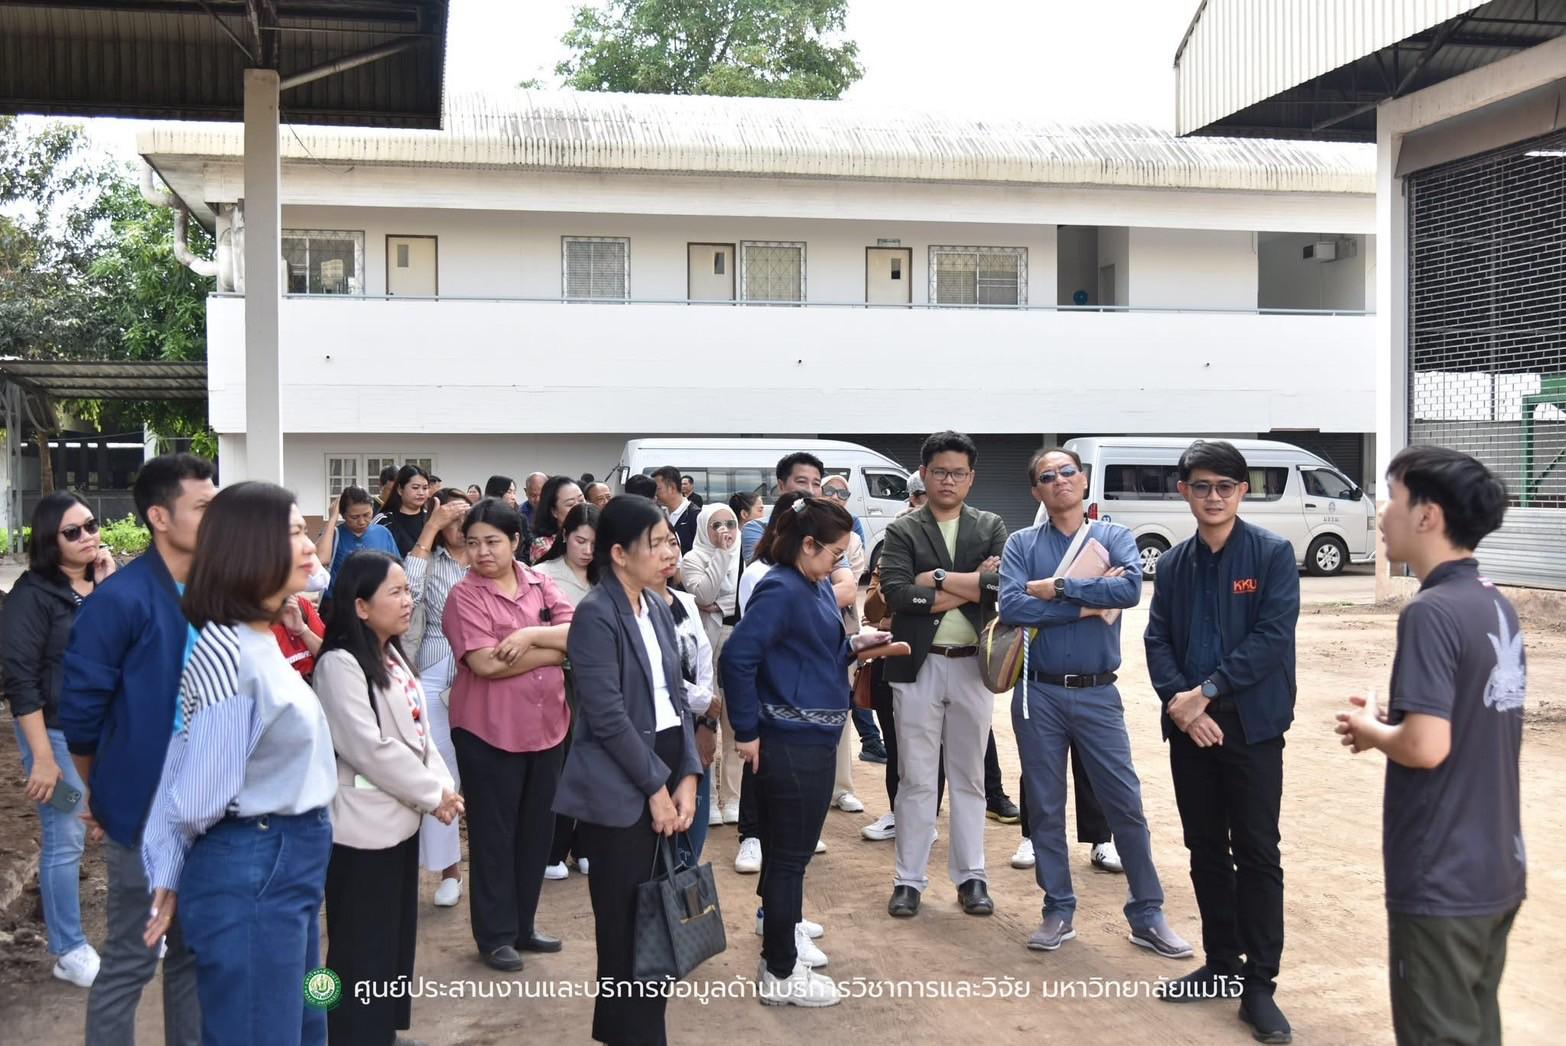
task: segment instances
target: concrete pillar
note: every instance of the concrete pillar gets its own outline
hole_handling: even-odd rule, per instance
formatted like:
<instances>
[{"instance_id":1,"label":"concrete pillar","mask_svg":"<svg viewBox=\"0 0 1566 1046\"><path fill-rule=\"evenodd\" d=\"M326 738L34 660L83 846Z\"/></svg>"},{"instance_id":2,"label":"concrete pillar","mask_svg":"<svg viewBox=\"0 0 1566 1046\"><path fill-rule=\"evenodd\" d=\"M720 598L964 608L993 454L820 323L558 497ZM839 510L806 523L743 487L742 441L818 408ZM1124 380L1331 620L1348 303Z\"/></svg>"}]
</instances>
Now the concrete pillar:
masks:
<instances>
[{"instance_id":1,"label":"concrete pillar","mask_svg":"<svg viewBox=\"0 0 1566 1046\"><path fill-rule=\"evenodd\" d=\"M1378 118L1377 165L1375 299L1375 366L1377 401L1374 463L1378 509L1384 509L1386 498L1384 476L1393 456L1408 444L1408 393L1407 312L1408 271L1407 216L1402 179L1394 175L1404 132L1389 120ZM1376 571L1378 599L1391 598L1400 588L1394 579L1378 529Z\"/></svg>"},{"instance_id":2,"label":"concrete pillar","mask_svg":"<svg viewBox=\"0 0 1566 1046\"><path fill-rule=\"evenodd\" d=\"M244 99L245 325L246 450L243 463L225 461L225 482L252 479L283 483L283 469L279 342L281 230L280 193L279 76L275 70L247 69L244 73Z\"/></svg>"}]
</instances>

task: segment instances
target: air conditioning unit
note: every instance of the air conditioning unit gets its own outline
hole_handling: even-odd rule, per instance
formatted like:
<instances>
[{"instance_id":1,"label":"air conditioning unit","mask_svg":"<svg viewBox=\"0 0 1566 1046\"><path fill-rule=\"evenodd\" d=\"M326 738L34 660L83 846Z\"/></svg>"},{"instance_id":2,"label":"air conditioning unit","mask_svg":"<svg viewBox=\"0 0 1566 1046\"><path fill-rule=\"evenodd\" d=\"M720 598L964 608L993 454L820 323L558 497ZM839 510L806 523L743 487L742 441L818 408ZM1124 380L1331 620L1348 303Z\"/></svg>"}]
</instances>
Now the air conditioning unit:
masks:
<instances>
[{"instance_id":1,"label":"air conditioning unit","mask_svg":"<svg viewBox=\"0 0 1566 1046\"><path fill-rule=\"evenodd\" d=\"M1325 263L1355 257L1357 253L1357 244L1354 238L1344 238L1319 240L1304 246L1302 256L1304 260Z\"/></svg>"}]
</instances>

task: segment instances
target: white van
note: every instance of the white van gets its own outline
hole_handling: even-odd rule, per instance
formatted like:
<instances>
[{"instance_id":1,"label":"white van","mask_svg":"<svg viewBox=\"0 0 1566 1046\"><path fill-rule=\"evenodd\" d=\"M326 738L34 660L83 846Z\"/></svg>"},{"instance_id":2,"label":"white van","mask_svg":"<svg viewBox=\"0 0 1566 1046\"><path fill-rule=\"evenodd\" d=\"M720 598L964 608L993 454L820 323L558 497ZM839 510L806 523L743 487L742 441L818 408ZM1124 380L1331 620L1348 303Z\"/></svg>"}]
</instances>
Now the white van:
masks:
<instances>
[{"instance_id":1,"label":"white van","mask_svg":"<svg viewBox=\"0 0 1566 1046\"><path fill-rule=\"evenodd\" d=\"M867 537L867 556L879 546L885 526L906 507L908 470L888 457L852 442L818 439L673 438L636 438L625 443L615 476L622 488L626 477L634 473L650 474L661 466L672 465L693 479L695 491L707 504L726 502L734 492L760 492L769 507L776 499L775 465L783 456L803 450L821 459L828 475L839 474L848 479L851 495L845 507L863 522Z\"/></svg>"},{"instance_id":2,"label":"white van","mask_svg":"<svg viewBox=\"0 0 1566 1046\"><path fill-rule=\"evenodd\" d=\"M1373 500L1331 464L1302 448L1279 441L1235 439L1230 441L1245 458L1250 472L1250 490L1240 511L1244 519L1290 540L1298 563L1312 576L1336 575L1349 563L1372 563L1376 547L1376 512ZM1089 478L1088 507L1089 517L1117 523L1129 528L1136 538L1146 577L1153 577L1161 553L1196 533L1196 521L1177 488L1179 457L1193 440L1186 438L1142 437L1073 438L1064 446L1080 455Z\"/></svg>"}]
</instances>

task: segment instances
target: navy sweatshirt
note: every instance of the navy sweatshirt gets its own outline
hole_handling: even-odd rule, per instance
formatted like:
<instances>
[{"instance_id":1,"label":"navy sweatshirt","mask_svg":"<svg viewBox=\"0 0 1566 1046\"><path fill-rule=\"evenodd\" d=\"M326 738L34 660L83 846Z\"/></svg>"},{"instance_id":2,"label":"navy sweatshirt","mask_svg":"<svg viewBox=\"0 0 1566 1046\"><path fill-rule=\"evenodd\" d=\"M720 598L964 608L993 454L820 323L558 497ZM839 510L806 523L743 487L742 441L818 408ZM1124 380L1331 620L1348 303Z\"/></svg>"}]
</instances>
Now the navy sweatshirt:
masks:
<instances>
[{"instance_id":1,"label":"navy sweatshirt","mask_svg":"<svg viewBox=\"0 0 1566 1046\"><path fill-rule=\"evenodd\" d=\"M794 567L772 569L757 584L720 657L722 682L736 741L745 742L761 736L803 744L838 745L850 708L850 693L846 670L854 657L830 582L825 580L812 584Z\"/></svg>"}]
</instances>

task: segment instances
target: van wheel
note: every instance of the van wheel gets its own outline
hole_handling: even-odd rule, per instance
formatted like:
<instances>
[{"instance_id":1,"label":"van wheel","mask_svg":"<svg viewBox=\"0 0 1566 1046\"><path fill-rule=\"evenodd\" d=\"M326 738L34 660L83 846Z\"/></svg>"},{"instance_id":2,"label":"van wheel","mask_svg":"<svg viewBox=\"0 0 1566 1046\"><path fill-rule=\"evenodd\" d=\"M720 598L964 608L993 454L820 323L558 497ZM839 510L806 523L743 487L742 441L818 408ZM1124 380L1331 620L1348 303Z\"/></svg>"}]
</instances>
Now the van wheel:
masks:
<instances>
[{"instance_id":1,"label":"van wheel","mask_svg":"<svg viewBox=\"0 0 1566 1046\"><path fill-rule=\"evenodd\" d=\"M1314 540L1308 548L1305 560L1306 571L1313 576L1334 576L1342 572L1347 562L1348 557L1346 547L1342 540L1334 536L1324 535Z\"/></svg>"},{"instance_id":2,"label":"van wheel","mask_svg":"<svg viewBox=\"0 0 1566 1046\"><path fill-rule=\"evenodd\" d=\"M1137 547L1141 558L1143 579L1153 579L1156 574L1157 564L1162 555L1169 550L1169 544L1163 539L1154 535L1145 535L1137 538Z\"/></svg>"}]
</instances>

